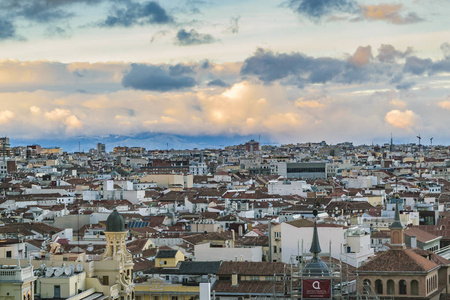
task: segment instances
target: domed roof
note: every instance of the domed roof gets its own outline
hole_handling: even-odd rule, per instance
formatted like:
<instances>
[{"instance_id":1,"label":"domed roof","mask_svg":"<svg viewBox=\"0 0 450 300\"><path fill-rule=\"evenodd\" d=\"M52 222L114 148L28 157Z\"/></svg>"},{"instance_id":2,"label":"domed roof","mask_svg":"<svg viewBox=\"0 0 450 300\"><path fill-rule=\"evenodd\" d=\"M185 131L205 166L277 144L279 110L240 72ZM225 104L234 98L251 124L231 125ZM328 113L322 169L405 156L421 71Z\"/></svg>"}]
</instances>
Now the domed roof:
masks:
<instances>
[{"instance_id":1,"label":"domed roof","mask_svg":"<svg viewBox=\"0 0 450 300\"><path fill-rule=\"evenodd\" d=\"M330 275L328 267L318 256L314 256L306 265L303 269L302 272L303 276L328 276Z\"/></svg>"},{"instance_id":2,"label":"domed roof","mask_svg":"<svg viewBox=\"0 0 450 300\"><path fill-rule=\"evenodd\" d=\"M126 231L125 229L125 225L123 217L120 214L117 210L118 209L114 209L114 210L108 217L106 223L106 232L122 232Z\"/></svg>"}]
</instances>

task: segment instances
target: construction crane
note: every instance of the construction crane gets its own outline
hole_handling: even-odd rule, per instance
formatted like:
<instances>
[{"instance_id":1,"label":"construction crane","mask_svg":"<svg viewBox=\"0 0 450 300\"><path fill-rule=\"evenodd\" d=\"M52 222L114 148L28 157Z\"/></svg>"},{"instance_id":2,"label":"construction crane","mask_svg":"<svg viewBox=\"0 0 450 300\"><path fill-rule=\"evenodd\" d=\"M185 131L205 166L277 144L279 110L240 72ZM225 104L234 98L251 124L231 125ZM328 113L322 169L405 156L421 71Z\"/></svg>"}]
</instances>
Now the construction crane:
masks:
<instances>
[{"instance_id":1,"label":"construction crane","mask_svg":"<svg viewBox=\"0 0 450 300\"><path fill-rule=\"evenodd\" d=\"M430 143L432 147L433 144L433 138L434 137L430 138Z\"/></svg>"}]
</instances>

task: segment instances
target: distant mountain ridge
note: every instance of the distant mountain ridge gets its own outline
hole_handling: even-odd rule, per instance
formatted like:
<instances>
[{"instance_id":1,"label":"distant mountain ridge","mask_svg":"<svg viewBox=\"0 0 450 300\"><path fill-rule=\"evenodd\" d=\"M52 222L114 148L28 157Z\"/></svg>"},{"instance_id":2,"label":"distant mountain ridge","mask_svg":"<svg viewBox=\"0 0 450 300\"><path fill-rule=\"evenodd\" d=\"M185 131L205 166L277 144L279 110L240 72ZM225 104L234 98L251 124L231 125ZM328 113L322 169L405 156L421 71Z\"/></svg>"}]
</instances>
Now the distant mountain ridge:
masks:
<instances>
[{"instance_id":1,"label":"distant mountain ridge","mask_svg":"<svg viewBox=\"0 0 450 300\"><path fill-rule=\"evenodd\" d=\"M105 137L74 137L70 139L17 139L10 137L11 147L32 145L36 144L46 148L51 147L62 147L64 152L76 152L80 150L87 153L92 148L96 149L97 143L101 143L105 144L107 152L111 152L113 148L118 146L137 147L143 147L149 150L157 149L159 150L174 149L178 150L200 148L198 149L211 148L222 148L226 146L233 145L242 144L252 139L256 139L258 137L237 135L229 136L188 136L160 133L138 133L140 134L126 136L124 135L109 135Z\"/></svg>"}]
</instances>

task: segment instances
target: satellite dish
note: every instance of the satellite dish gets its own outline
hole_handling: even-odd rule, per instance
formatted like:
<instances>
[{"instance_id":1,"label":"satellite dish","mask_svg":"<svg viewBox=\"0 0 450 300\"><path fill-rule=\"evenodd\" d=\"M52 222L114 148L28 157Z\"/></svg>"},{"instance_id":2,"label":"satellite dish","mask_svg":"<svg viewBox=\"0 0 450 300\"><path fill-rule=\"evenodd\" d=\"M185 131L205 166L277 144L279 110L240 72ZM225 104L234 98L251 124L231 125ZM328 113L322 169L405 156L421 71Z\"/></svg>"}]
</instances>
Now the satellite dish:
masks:
<instances>
[{"instance_id":1,"label":"satellite dish","mask_svg":"<svg viewBox=\"0 0 450 300\"><path fill-rule=\"evenodd\" d=\"M71 269L67 267L67 268L64 269L64 273L65 275L70 276L72 274L72 270Z\"/></svg>"},{"instance_id":2,"label":"satellite dish","mask_svg":"<svg viewBox=\"0 0 450 300\"><path fill-rule=\"evenodd\" d=\"M83 265L81 264L77 264L76 267L76 269L78 272L82 272L83 270Z\"/></svg>"},{"instance_id":3,"label":"satellite dish","mask_svg":"<svg viewBox=\"0 0 450 300\"><path fill-rule=\"evenodd\" d=\"M73 271L75 270L75 265L73 264L69 264L69 268Z\"/></svg>"},{"instance_id":4,"label":"satellite dish","mask_svg":"<svg viewBox=\"0 0 450 300\"><path fill-rule=\"evenodd\" d=\"M47 277L51 277L52 276L54 271L53 268L48 268L46 271L45 276Z\"/></svg>"},{"instance_id":5,"label":"satellite dish","mask_svg":"<svg viewBox=\"0 0 450 300\"><path fill-rule=\"evenodd\" d=\"M64 273L64 269L60 268L56 268L55 273L54 271L54 275L55 277L59 277Z\"/></svg>"}]
</instances>

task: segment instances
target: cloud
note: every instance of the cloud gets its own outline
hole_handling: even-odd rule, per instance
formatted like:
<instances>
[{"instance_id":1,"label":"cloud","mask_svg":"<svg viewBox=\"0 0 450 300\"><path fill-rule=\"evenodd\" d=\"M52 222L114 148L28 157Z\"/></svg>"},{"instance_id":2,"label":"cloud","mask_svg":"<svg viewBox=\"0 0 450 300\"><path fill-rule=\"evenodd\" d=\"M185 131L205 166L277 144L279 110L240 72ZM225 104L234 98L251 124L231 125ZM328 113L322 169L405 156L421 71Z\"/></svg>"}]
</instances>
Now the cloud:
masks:
<instances>
[{"instance_id":1,"label":"cloud","mask_svg":"<svg viewBox=\"0 0 450 300\"><path fill-rule=\"evenodd\" d=\"M41 111L41 109L39 107L35 106L31 106L30 108L30 112L34 115L40 115Z\"/></svg>"},{"instance_id":2,"label":"cloud","mask_svg":"<svg viewBox=\"0 0 450 300\"><path fill-rule=\"evenodd\" d=\"M58 108L55 108L55 109L49 112L45 112L44 117L49 120L52 121L59 121L66 118L70 115L70 110Z\"/></svg>"},{"instance_id":3,"label":"cloud","mask_svg":"<svg viewBox=\"0 0 450 300\"><path fill-rule=\"evenodd\" d=\"M406 129L412 129L413 127L417 127L418 123L418 117L413 111L409 110L404 111L396 110L392 110L387 113L385 117L385 121L392 126L397 128Z\"/></svg>"},{"instance_id":4,"label":"cloud","mask_svg":"<svg viewBox=\"0 0 450 300\"><path fill-rule=\"evenodd\" d=\"M439 107L443 108L444 109L450 110L450 100L445 100L447 101L442 101L438 103Z\"/></svg>"},{"instance_id":5,"label":"cloud","mask_svg":"<svg viewBox=\"0 0 450 300\"><path fill-rule=\"evenodd\" d=\"M313 108L311 109L324 108L325 106L325 105L316 100L306 100L301 98L295 101L295 106L301 108Z\"/></svg>"},{"instance_id":6,"label":"cloud","mask_svg":"<svg viewBox=\"0 0 450 300\"><path fill-rule=\"evenodd\" d=\"M294 76L294 83L300 86L307 83L325 83L331 80L340 74L344 72L346 62L331 58L324 57L320 58L312 58L301 53L281 54L276 54L270 51L262 49L258 49L253 56L246 59L241 70L241 75L255 75L264 82L268 83L285 78L289 76Z\"/></svg>"},{"instance_id":7,"label":"cloud","mask_svg":"<svg viewBox=\"0 0 450 300\"><path fill-rule=\"evenodd\" d=\"M377 21L386 21L390 23L398 25L409 24L415 23L423 21L416 13L410 12L403 16L400 14L403 9L403 4L380 4L378 5L361 5L361 12L364 18L368 20Z\"/></svg>"},{"instance_id":8,"label":"cloud","mask_svg":"<svg viewBox=\"0 0 450 300\"><path fill-rule=\"evenodd\" d=\"M169 66L169 72L170 76L177 76L185 74L190 74L194 73L193 67L191 66L179 63L180 64L172 65L174 66Z\"/></svg>"},{"instance_id":9,"label":"cloud","mask_svg":"<svg viewBox=\"0 0 450 300\"><path fill-rule=\"evenodd\" d=\"M123 86L141 90L150 90L164 92L172 90L187 88L195 86L197 84L194 78L189 76L172 76L168 70L162 66L138 64L132 64L131 69L128 73L124 75L122 82Z\"/></svg>"},{"instance_id":10,"label":"cloud","mask_svg":"<svg viewBox=\"0 0 450 300\"><path fill-rule=\"evenodd\" d=\"M214 80L213 80L209 82L208 82L207 86L214 86L225 87L229 87L229 85L227 83L220 79L216 79Z\"/></svg>"},{"instance_id":11,"label":"cloud","mask_svg":"<svg viewBox=\"0 0 450 300\"><path fill-rule=\"evenodd\" d=\"M337 12L352 13L356 11L358 7L356 1L350 0L289 0L289 7L295 12L299 14L307 17L312 20L320 20L323 16L330 15Z\"/></svg>"},{"instance_id":12,"label":"cloud","mask_svg":"<svg viewBox=\"0 0 450 300\"><path fill-rule=\"evenodd\" d=\"M4 111L0 111L0 124L4 124L9 122L10 120L14 118L15 114L9 110L2 110Z\"/></svg>"},{"instance_id":13,"label":"cloud","mask_svg":"<svg viewBox=\"0 0 450 300\"><path fill-rule=\"evenodd\" d=\"M344 84L369 83L374 84L383 83L394 86L398 89L409 89L415 84L416 80L411 80L405 75L444 74L450 71L450 59L435 61L428 58L420 58L410 55L411 49L401 52L390 46L382 46L380 59L374 60L371 51L371 45L357 48L354 54L345 59L340 59L329 57L311 57L298 52L286 53L275 53L269 50L259 48L253 55L244 60L241 70L241 76L254 76L267 84L279 81L286 85L302 87L313 84ZM405 63L394 61L399 57L405 57ZM405 78L409 80L401 82Z\"/></svg>"},{"instance_id":14,"label":"cloud","mask_svg":"<svg viewBox=\"0 0 450 300\"><path fill-rule=\"evenodd\" d=\"M450 44L446 42L442 44L440 48L442 51L444 55L445 59L450 59Z\"/></svg>"},{"instance_id":15,"label":"cloud","mask_svg":"<svg viewBox=\"0 0 450 300\"><path fill-rule=\"evenodd\" d=\"M70 36L69 29L66 29L60 26L54 25L52 25L47 27L46 32L45 34L49 37L54 38L52 37L57 37L66 38Z\"/></svg>"},{"instance_id":16,"label":"cloud","mask_svg":"<svg viewBox=\"0 0 450 300\"><path fill-rule=\"evenodd\" d=\"M230 18L230 25L225 31L233 34L237 34L239 31L239 21L241 17L239 15L238 17L234 17Z\"/></svg>"},{"instance_id":17,"label":"cloud","mask_svg":"<svg viewBox=\"0 0 450 300\"><path fill-rule=\"evenodd\" d=\"M142 3L134 2L126 2L126 8L120 8L116 7L111 14L103 21L98 26L105 27L130 27L134 25L157 24L167 24L173 22L173 17L168 14L165 9L160 6L157 2L151 1Z\"/></svg>"},{"instance_id":18,"label":"cloud","mask_svg":"<svg viewBox=\"0 0 450 300\"><path fill-rule=\"evenodd\" d=\"M380 61L383 62L393 63L394 62L399 58L404 58L410 55L413 51L411 47L409 47L403 52L395 49L392 45L388 44L382 44L378 50L378 54L376 58Z\"/></svg>"},{"instance_id":19,"label":"cloud","mask_svg":"<svg viewBox=\"0 0 450 300\"><path fill-rule=\"evenodd\" d=\"M2 40L11 39L16 37L16 30L14 25L11 21L1 18L0 19L0 40Z\"/></svg>"},{"instance_id":20,"label":"cloud","mask_svg":"<svg viewBox=\"0 0 450 300\"><path fill-rule=\"evenodd\" d=\"M198 32L194 29L189 30L191 31L187 31L184 29L182 29L177 32L176 39L176 44L183 46L195 45L204 44L208 44L216 42L218 40L209 34L202 34Z\"/></svg>"},{"instance_id":21,"label":"cloud","mask_svg":"<svg viewBox=\"0 0 450 300\"><path fill-rule=\"evenodd\" d=\"M417 75L421 75L428 71L432 66L433 63L431 59L422 59L415 56L410 56L412 57L407 57L406 60L405 64L403 68L404 71L407 72Z\"/></svg>"},{"instance_id":22,"label":"cloud","mask_svg":"<svg viewBox=\"0 0 450 300\"><path fill-rule=\"evenodd\" d=\"M81 129L83 125L82 126L82 122L74 115L71 115L65 119L64 123L68 128L69 129Z\"/></svg>"},{"instance_id":23,"label":"cloud","mask_svg":"<svg viewBox=\"0 0 450 300\"><path fill-rule=\"evenodd\" d=\"M359 46L361 47L358 47L353 56L349 58L349 62L354 65L354 66L359 67L363 66L369 63L372 58L373 58L371 50L371 46L367 46L365 47Z\"/></svg>"}]
</instances>

